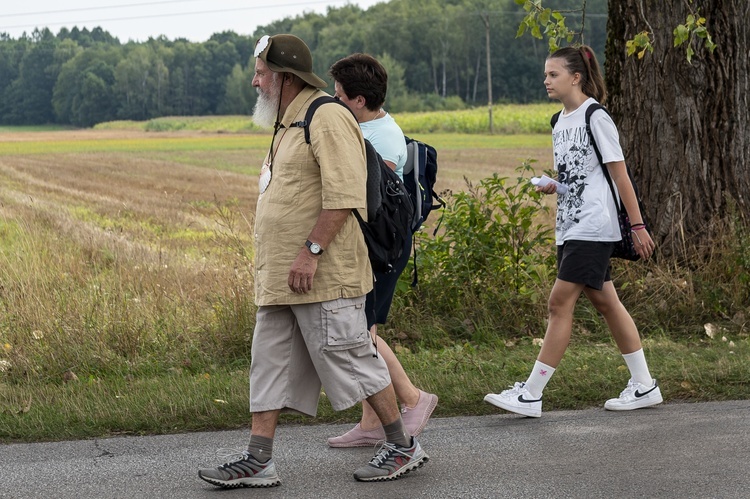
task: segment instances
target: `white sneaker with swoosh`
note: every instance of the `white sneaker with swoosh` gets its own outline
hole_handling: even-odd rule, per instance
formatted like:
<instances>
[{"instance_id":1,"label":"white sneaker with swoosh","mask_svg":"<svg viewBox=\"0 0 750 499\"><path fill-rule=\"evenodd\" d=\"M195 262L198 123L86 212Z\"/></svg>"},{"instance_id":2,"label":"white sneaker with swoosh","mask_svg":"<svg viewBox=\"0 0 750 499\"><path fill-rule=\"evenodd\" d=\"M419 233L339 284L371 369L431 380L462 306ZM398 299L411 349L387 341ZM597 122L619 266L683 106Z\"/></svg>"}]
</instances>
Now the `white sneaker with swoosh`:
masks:
<instances>
[{"instance_id":1,"label":"white sneaker with swoosh","mask_svg":"<svg viewBox=\"0 0 750 499\"><path fill-rule=\"evenodd\" d=\"M621 393L619 397L607 400L604 406L605 409L615 411L624 411L637 409L656 405L662 402L663 400L657 381L654 379L650 387L630 379L627 386Z\"/></svg>"},{"instance_id":2,"label":"white sneaker with swoosh","mask_svg":"<svg viewBox=\"0 0 750 499\"><path fill-rule=\"evenodd\" d=\"M520 382L516 382L513 387L498 394L486 394L484 401L502 409L529 417L541 417L542 407L542 399L533 397L525 387L525 383Z\"/></svg>"}]
</instances>

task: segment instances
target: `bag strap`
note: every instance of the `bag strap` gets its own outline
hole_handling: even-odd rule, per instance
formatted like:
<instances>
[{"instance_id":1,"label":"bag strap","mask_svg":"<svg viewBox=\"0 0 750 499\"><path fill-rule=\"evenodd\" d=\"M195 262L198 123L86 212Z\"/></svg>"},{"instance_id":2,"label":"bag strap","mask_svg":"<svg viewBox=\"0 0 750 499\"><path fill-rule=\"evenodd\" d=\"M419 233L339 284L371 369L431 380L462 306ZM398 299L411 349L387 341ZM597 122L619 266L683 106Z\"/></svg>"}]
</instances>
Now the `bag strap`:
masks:
<instances>
[{"instance_id":1,"label":"bag strap","mask_svg":"<svg viewBox=\"0 0 750 499\"><path fill-rule=\"evenodd\" d=\"M616 196L612 181L607 167L603 164L601 153L597 145L591 130L590 121L591 116L596 110L601 109L611 117L611 115L605 107L595 102L587 108L585 117L586 125L586 129L591 141L593 147L599 161L603 168L605 177L608 183L614 199L619 200L619 211L626 211L620 196ZM641 215L644 224L648 227L637 186L630 169L626 164L626 170L630 182L634 190Z\"/></svg>"},{"instance_id":2,"label":"bag strap","mask_svg":"<svg viewBox=\"0 0 750 499\"><path fill-rule=\"evenodd\" d=\"M559 117L562 111L559 111L552 115L550 122L551 128L555 129L554 128L559 119Z\"/></svg>"},{"instance_id":3,"label":"bag strap","mask_svg":"<svg viewBox=\"0 0 750 499\"><path fill-rule=\"evenodd\" d=\"M312 118L317 109L322 105L328 103L337 103L345 108L354 115L353 111L341 101L331 96L326 95L317 98L310 103L305 115L304 120L291 123L289 128L300 127L304 129L305 142L310 145L310 131L309 129ZM355 120L356 122L356 115Z\"/></svg>"},{"instance_id":4,"label":"bag strap","mask_svg":"<svg viewBox=\"0 0 750 499\"><path fill-rule=\"evenodd\" d=\"M601 109L611 117L611 115L605 107L598 103L594 103L589 105L585 113L585 121L586 131L599 163L603 170L604 175L608 184L618 211L623 211L624 209L621 198L617 195L610 175L607 166L603 163L603 159L592 132L590 123L592 114L596 111ZM630 177L629 170L628 173Z\"/></svg>"}]
</instances>

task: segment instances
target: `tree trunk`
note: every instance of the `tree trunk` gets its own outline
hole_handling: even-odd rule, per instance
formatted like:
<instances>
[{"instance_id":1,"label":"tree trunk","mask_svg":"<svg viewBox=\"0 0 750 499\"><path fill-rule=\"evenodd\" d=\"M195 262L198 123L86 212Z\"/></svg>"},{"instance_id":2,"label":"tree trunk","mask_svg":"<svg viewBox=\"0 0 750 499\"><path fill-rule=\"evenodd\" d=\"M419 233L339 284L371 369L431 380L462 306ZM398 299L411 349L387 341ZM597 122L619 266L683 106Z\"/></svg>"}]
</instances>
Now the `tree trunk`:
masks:
<instances>
[{"instance_id":1,"label":"tree trunk","mask_svg":"<svg viewBox=\"0 0 750 499\"><path fill-rule=\"evenodd\" d=\"M683 0L609 0L608 40L606 45L608 105L619 128L626 161L634 173L656 241L666 255L686 255L687 250L709 247L732 205L750 223L750 29L747 21L750 17L750 2L746 0L695 0L691 4ZM713 54L694 43L695 54L690 65L687 61L685 47L673 47L673 28L686 22L690 5L706 17L709 30L717 47ZM652 31L654 52L643 57L627 56L625 42L643 30Z\"/></svg>"},{"instance_id":2,"label":"tree trunk","mask_svg":"<svg viewBox=\"0 0 750 499\"><path fill-rule=\"evenodd\" d=\"M478 53L477 57L476 68L474 74L474 79L472 93L471 102L476 104L477 100L478 85L479 79L479 75L481 67L481 57Z\"/></svg>"}]
</instances>

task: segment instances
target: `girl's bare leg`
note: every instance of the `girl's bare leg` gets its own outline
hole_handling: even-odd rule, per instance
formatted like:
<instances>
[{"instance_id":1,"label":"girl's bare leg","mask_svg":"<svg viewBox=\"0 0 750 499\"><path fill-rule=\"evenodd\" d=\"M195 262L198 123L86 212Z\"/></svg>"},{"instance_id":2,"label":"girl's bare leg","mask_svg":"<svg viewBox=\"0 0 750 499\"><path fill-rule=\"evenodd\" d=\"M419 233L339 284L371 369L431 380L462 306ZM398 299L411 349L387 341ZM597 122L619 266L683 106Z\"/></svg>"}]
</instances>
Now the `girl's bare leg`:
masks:
<instances>
[{"instance_id":1,"label":"girl's bare leg","mask_svg":"<svg viewBox=\"0 0 750 499\"><path fill-rule=\"evenodd\" d=\"M619 299L612 281L606 281L601 291L588 288L583 291L587 297L603 317L608 326L619 349L622 354L628 354L636 351L642 348L640 337L636 326L632 318Z\"/></svg>"},{"instance_id":2,"label":"girl's bare leg","mask_svg":"<svg viewBox=\"0 0 750 499\"><path fill-rule=\"evenodd\" d=\"M577 300L584 289L584 285L565 281L557 279L550 294L548 304L549 320L542 347L537 359L541 362L554 368L558 366L569 344L572 330L573 313Z\"/></svg>"}]
</instances>

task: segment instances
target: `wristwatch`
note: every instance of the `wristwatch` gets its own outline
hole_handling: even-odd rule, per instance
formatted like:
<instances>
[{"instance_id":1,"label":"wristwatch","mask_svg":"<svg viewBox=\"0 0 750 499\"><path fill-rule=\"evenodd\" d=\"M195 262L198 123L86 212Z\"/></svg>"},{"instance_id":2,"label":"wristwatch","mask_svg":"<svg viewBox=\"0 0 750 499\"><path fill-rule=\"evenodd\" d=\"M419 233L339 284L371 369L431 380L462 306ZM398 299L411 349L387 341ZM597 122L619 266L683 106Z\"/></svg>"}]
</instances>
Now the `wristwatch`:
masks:
<instances>
[{"instance_id":1,"label":"wristwatch","mask_svg":"<svg viewBox=\"0 0 750 499\"><path fill-rule=\"evenodd\" d=\"M305 244L306 246L310 251L313 255L318 255L322 254L324 250L322 248L319 243L314 243L309 240L306 240Z\"/></svg>"}]
</instances>

